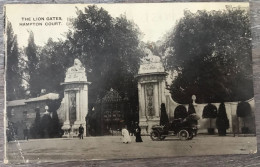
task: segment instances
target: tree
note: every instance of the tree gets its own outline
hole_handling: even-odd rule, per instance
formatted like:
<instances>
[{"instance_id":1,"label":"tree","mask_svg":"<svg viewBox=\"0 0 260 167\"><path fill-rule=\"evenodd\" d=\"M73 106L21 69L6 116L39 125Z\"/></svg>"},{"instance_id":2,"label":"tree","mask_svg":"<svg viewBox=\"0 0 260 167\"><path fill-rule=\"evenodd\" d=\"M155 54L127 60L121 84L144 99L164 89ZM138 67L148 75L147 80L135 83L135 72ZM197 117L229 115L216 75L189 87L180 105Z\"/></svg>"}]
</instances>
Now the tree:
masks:
<instances>
[{"instance_id":1,"label":"tree","mask_svg":"<svg viewBox=\"0 0 260 167\"><path fill-rule=\"evenodd\" d=\"M235 112L237 112L237 116L245 119L245 117L249 116L251 113L251 107L249 103L244 101L243 101L239 103L238 103L237 107L237 111ZM243 120L244 126L243 128L242 126L242 133L248 133L248 128L246 127L245 120Z\"/></svg>"},{"instance_id":2,"label":"tree","mask_svg":"<svg viewBox=\"0 0 260 167\"><path fill-rule=\"evenodd\" d=\"M183 119L187 117L188 115L187 111L185 107L186 106L180 105L179 105L175 108L174 113L174 119L181 119L179 118Z\"/></svg>"},{"instance_id":3,"label":"tree","mask_svg":"<svg viewBox=\"0 0 260 167\"><path fill-rule=\"evenodd\" d=\"M208 129L208 133L210 134L214 134L215 132L214 133L214 128L212 128L212 119L216 118L217 116L217 107L214 105L210 103L209 103L204 107L203 112L203 113L202 117L205 118L209 118L210 120L210 127Z\"/></svg>"},{"instance_id":4,"label":"tree","mask_svg":"<svg viewBox=\"0 0 260 167\"><path fill-rule=\"evenodd\" d=\"M28 44L26 48L25 49L25 53L28 59L27 65L27 69L29 77L29 85L30 95L33 97L35 97L39 95L41 91L41 86L40 88L41 82L41 77L40 77L38 69L39 69L39 59L37 55L37 47L34 41L34 35L32 31L30 31L29 34Z\"/></svg>"},{"instance_id":5,"label":"tree","mask_svg":"<svg viewBox=\"0 0 260 167\"><path fill-rule=\"evenodd\" d=\"M99 113L96 113L99 111L97 111L93 109L91 111L90 109L86 117L86 118L89 128L89 133L91 136L95 136L98 135L99 131L98 133L98 126L102 123L98 122L100 121L100 117Z\"/></svg>"},{"instance_id":6,"label":"tree","mask_svg":"<svg viewBox=\"0 0 260 167\"><path fill-rule=\"evenodd\" d=\"M136 111L138 105L137 81L134 76L137 74L139 66L140 58L144 55L140 47L140 33L138 27L131 21L127 20L125 16L121 16L113 19L103 8L99 8L94 5L93 6L89 6L83 10L77 10L77 16L72 23L72 30L67 33L67 40L55 42L51 39L49 39L46 45L40 49L39 58L39 74L41 82L38 83L39 87L44 88L49 92L59 92L62 98L62 92L63 88L59 84L64 81L66 69L72 65L75 58L79 58L86 70L88 80L92 83L89 87L89 97L90 101L96 101L97 96L102 98L108 90L112 88L115 89L122 94L126 94L129 98L133 112Z\"/></svg>"},{"instance_id":7,"label":"tree","mask_svg":"<svg viewBox=\"0 0 260 167\"><path fill-rule=\"evenodd\" d=\"M49 109L49 113L50 112L52 116L51 115L50 126L50 133L49 131L50 137L54 138L55 137L61 137L62 131L58 116L57 111L59 108L61 103L61 99L57 100L55 100L49 101L48 105Z\"/></svg>"},{"instance_id":8,"label":"tree","mask_svg":"<svg viewBox=\"0 0 260 167\"><path fill-rule=\"evenodd\" d=\"M50 114L47 112L46 111L42 117L41 116L40 125L40 137L43 138L49 138L51 137L52 123Z\"/></svg>"},{"instance_id":9,"label":"tree","mask_svg":"<svg viewBox=\"0 0 260 167\"><path fill-rule=\"evenodd\" d=\"M40 114L40 109L38 108L35 109L35 113L36 115L35 120L30 130L31 136L34 138L40 138L41 134L40 123L41 119Z\"/></svg>"},{"instance_id":10,"label":"tree","mask_svg":"<svg viewBox=\"0 0 260 167\"><path fill-rule=\"evenodd\" d=\"M7 57L6 78L6 91L7 99L8 101L22 98L24 94L24 90L22 86L21 69L19 64L20 54L17 41L17 36L14 34L11 23L8 20L6 31L7 43L6 47L7 51L6 53Z\"/></svg>"},{"instance_id":11,"label":"tree","mask_svg":"<svg viewBox=\"0 0 260 167\"><path fill-rule=\"evenodd\" d=\"M121 93L127 93L130 100L131 107L135 107L133 111L137 110L136 107L138 103L137 82L134 76L137 74L140 62L140 58L144 55L139 46L140 42L139 38L140 34L138 27L131 21L127 20L125 16L121 16L116 18L112 18L107 11L102 8L98 8L95 6L88 6L84 12L80 10L77 11L77 17L73 23L73 30L67 34L67 41L69 48L68 50L74 55L81 60L88 72L88 80L93 83L89 87L89 98L94 100L98 97L103 97L106 92L112 88Z\"/></svg>"},{"instance_id":12,"label":"tree","mask_svg":"<svg viewBox=\"0 0 260 167\"><path fill-rule=\"evenodd\" d=\"M226 131L229 127L229 121L227 117L226 111L225 104L222 102L219 107L216 120L216 125L218 129L218 132L220 136L224 136L226 135Z\"/></svg>"},{"instance_id":13,"label":"tree","mask_svg":"<svg viewBox=\"0 0 260 167\"><path fill-rule=\"evenodd\" d=\"M188 107L188 115L196 114L196 112L193 104L191 102ZM194 119L191 119L191 124L199 125L198 124L198 120Z\"/></svg>"},{"instance_id":14,"label":"tree","mask_svg":"<svg viewBox=\"0 0 260 167\"><path fill-rule=\"evenodd\" d=\"M163 48L166 58L166 64L168 69L175 70L178 74L177 78L171 84L170 91L174 100L180 103L189 103L191 95L196 94L198 103L228 101L236 101L248 99L253 97L252 66L251 47L251 38L250 25L248 11L237 9L228 9L221 11L213 11L209 12L205 11L198 11L197 13L193 13L186 11L183 18L179 20L178 24L176 26L169 34L164 43Z\"/></svg>"},{"instance_id":15,"label":"tree","mask_svg":"<svg viewBox=\"0 0 260 167\"><path fill-rule=\"evenodd\" d=\"M51 127L50 137L61 137L62 132L61 128L61 124L60 124L58 116L57 111L53 111L52 114L51 124L52 128Z\"/></svg>"},{"instance_id":16,"label":"tree","mask_svg":"<svg viewBox=\"0 0 260 167\"><path fill-rule=\"evenodd\" d=\"M63 88L60 84L64 82L66 69L71 66L74 59L74 54L71 53L68 48L69 48L68 44L66 42L62 41L55 42L50 38L46 44L46 45L41 48L39 55L40 62L39 63L39 75L41 79L41 83L40 81L39 86L41 89L46 89L46 92L54 92L59 93L61 98L63 97Z\"/></svg>"},{"instance_id":17,"label":"tree","mask_svg":"<svg viewBox=\"0 0 260 167\"><path fill-rule=\"evenodd\" d=\"M165 105L163 102L161 105L161 112L160 121L160 125L168 125L169 121L169 120L166 110Z\"/></svg>"}]
</instances>

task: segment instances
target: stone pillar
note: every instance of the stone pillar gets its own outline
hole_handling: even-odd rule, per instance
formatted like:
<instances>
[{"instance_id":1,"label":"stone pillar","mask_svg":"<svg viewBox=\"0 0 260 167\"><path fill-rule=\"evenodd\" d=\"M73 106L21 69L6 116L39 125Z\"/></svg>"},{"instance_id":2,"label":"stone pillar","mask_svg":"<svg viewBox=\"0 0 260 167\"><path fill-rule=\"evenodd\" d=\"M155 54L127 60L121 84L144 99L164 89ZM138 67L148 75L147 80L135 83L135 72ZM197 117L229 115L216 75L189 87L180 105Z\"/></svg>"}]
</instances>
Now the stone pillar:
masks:
<instances>
[{"instance_id":1,"label":"stone pillar","mask_svg":"<svg viewBox=\"0 0 260 167\"><path fill-rule=\"evenodd\" d=\"M139 124L142 129L142 134L149 134L153 125L159 124L160 108L161 103L166 101L165 98L164 87L163 85L165 81L165 77L166 75L165 70L161 61L161 58L158 56L153 55L153 54L149 48L146 48L145 50L147 56L143 58L141 63L140 66L137 77L138 79L138 85L139 107ZM154 113L153 115L149 115L152 110ZM161 81L163 80L164 82Z\"/></svg>"},{"instance_id":2,"label":"stone pillar","mask_svg":"<svg viewBox=\"0 0 260 167\"><path fill-rule=\"evenodd\" d=\"M87 128L85 117L87 116L88 112L88 85L84 85L83 88L83 90L81 90L81 121L83 126L85 130L84 131L84 136L90 135L87 133L89 133Z\"/></svg>"},{"instance_id":3,"label":"stone pillar","mask_svg":"<svg viewBox=\"0 0 260 167\"><path fill-rule=\"evenodd\" d=\"M83 110L81 106L83 105L82 96L83 91L80 89L79 92L79 106L80 104L79 111L79 119L82 123L82 112Z\"/></svg>"},{"instance_id":4,"label":"stone pillar","mask_svg":"<svg viewBox=\"0 0 260 167\"><path fill-rule=\"evenodd\" d=\"M160 109L159 104L159 100L161 97L157 94L159 93L158 90L158 83L155 83L153 87L154 87L154 95L153 93L154 99L154 105L155 117L159 117L159 107Z\"/></svg>"},{"instance_id":5,"label":"stone pillar","mask_svg":"<svg viewBox=\"0 0 260 167\"><path fill-rule=\"evenodd\" d=\"M145 92L144 92L145 90L144 85L143 85L140 83L138 83L138 90L139 106L139 125L141 129L141 133L143 134L147 134L147 126L148 126L146 117L145 104L146 99L145 96Z\"/></svg>"},{"instance_id":6,"label":"stone pillar","mask_svg":"<svg viewBox=\"0 0 260 167\"><path fill-rule=\"evenodd\" d=\"M76 121L74 123L73 128L77 131L80 125L81 123L82 125L81 117L80 119L81 104L80 99L81 101L80 95L80 91L79 89L76 93Z\"/></svg>"},{"instance_id":7,"label":"stone pillar","mask_svg":"<svg viewBox=\"0 0 260 167\"><path fill-rule=\"evenodd\" d=\"M87 116L88 112L88 85L84 85L82 92L81 90L82 94L82 98L81 109L81 121L83 121L85 125L85 117Z\"/></svg>"},{"instance_id":8,"label":"stone pillar","mask_svg":"<svg viewBox=\"0 0 260 167\"><path fill-rule=\"evenodd\" d=\"M166 103L165 90L164 92L165 86L165 80L163 79L161 80L162 77L165 77L165 73L161 73L163 74L154 74L154 76L145 76L147 75L140 76L138 84L139 107L139 124L142 130L142 134L145 135L149 134L153 125L157 125L159 124L160 116L160 107L161 103ZM154 115L149 115L148 109L149 109L147 105L148 103L148 93L150 93L146 91L151 91L147 89L148 84L149 85L153 87L148 89L152 89L152 95L150 96L154 99L152 99L152 108L154 112Z\"/></svg>"},{"instance_id":9,"label":"stone pillar","mask_svg":"<svg viewBox=\"0 0 260 167\"><path fill-rule=\"evenodd\" d=\"M142 84L138 83L138 92L139 106L139 118L143 117L142 116L142 98L141 91L142 93L141 85Z\"/></svg>"},{"instance_id":10,"label":"stone pillar","mask_svg":"<svg viewBox=\"0 0 260 167\"><path fill-rule=\"evenodd\" d=\"M70 122L69 119L69 99L68 92L65 91L64 94L64 103L65 107L64 105L65 116L65 120L63 124L62 129L64 130L64 134L63 137L69 137Z\"/></svg>"},{"instance_id":11,"label":"stone pillar","mask_svg":"<svg viewBox=\"0 0 260 167\"><path fill-rule=\"evenodd\" d=\"M138 90L139 104L139 116L140 118L144 118L146 116L145 111L145 97L144 86L140 83L138 83Z\"/></svg>"},{"instance_id":12,"label":"stone pillar","mask_svg":"<svg viewBox=\"0 0 260 167\"><path fill-rule=\"evenodd\" d=\"M69 125L70 124L69 117L69 99L68 92L65 92L65 97L64 95L65 101L65 110L66 114L65 119L66 119L64 123L64 124L68 124Z\"/></svg>"},{"instance_id":13,"label":"stone pillar","mask_svg":"<svg viewBox=\"0 0 260 167\"><path fill-rule=\"evenodd\" d=\"M142 110L142 117L146 117L145 118L147 117L146 106L146 98L147 98L146 94L145 85L143 84L141 84L141 94L142 98L141 96Z\"/></svg>"},{"instance_id":14,"label":"stone pillar","mask_svg":"<svg viewBox=\"0 0 260 167\"><path fill-rule=\"evenodd\" d=\"M80 125L81 124L85 127L86 123L85 122L85 116L87 115L88 111L88 84L91 84L87 80L85 69L82 65L80 61L81 60L75 59L74 61L74 65L71 67L67 69L64 83L61 83L61 85L65 85L64 106L64 111L66 114L65 120L62 129L66 130L70 129L69 110L69 92L72 91L76 91L76 121L73 123L71 132L71 136L76 137L78 136L77 132ZM64 137L69 137L68 135L64 134Z\"/></svg>"},{"instance_id":15,"label":"stone pillar","mask_svg":"<svg viewBox=\"0 0 260 167\"><path fill-rule=\"evenodd\" d=\"M80 121L79 113L80 111L80 104L79 91L77 91L76 94L76 120L77 122Z\"/></svg>"},{"instance_id":16,"label":"stone pillar","mask_svg":"<svg viewBox=\"0 0 260 167\"><path fill-rule=\"evenodd\" d=\"M159 113L160 113L160 109L162 101L162 84L159 80L158 85L158 96L159 100L158 98L159 102ZM160 114L158 115L160 116Z\"/></svg>"},{"instance_id":17,"label":"stone pillar","mask_svg":"<svg viewBox=\"0 0 260 167\"><path fill-rule=\"evenodd\" d=\"M85 118L83 117L84 113L84 94L83 96L84 92L84 87L83 90L80 90L80 95L79 93L80 97L80 111L79 118L80 116L80 121L85 123Z\"/></svg>"}]
</instances>

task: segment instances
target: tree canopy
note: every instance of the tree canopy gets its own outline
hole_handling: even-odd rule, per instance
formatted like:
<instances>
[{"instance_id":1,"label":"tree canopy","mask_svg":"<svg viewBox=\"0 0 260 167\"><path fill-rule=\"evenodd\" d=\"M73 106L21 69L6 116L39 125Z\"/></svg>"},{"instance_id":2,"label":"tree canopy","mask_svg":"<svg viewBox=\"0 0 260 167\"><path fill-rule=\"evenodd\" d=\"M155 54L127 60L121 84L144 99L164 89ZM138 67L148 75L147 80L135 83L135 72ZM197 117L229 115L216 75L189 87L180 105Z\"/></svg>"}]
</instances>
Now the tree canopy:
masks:
<instances>
[{"instance_id":1,"label":"tree canopy","mask_svg":"<svg viewBox=\"0 0 260 167\"><path fill-rule=\"evenodd\" d=\"M88 74L88 78L92 83L89 88L90 88L89 96L95 98L98 94L102 97L106 91L112 88L120 92L127 92L129 97L136 96L136 83L134 76L137 72L139 67L140 57L142 57L142 53L139 47L139 37L140 33L137 27L134 23L127 20L125 16L121 16L117 18L112 18L107 11L102 8L98 8L95 6L86 7L84 12L80 10L77 13L78 15L76 19L73 23L73 27L74 31L68 34L68 40L75 55L82 61L86 68L92 70Z\"/></svg>"},{"instance_id":2,"label":"tree canopy","mask_svg":"<svg viewBox=\"0 0 260 167\"><path fill-rule=\"evenodd\" d=\"M55 92L60 94L60 98L62 98L64 89L61 83L64 82L66 70L73 65L74 59L77 58L81 61L86 70L88 81L91 82L88 90L89 104L96 102L97 97L102 98L108 90L112 88L118 91L122 97L128 97L131 108L130 111L133 111L135 116L137 111L138 101L137 81L134 76L137 74L139 68L140 60L144 55L141 42L139 38L141 34L137 25L127 19L124 15L114 18L105 10L92 5L87 7L83 10L77 10L77 17L72 22L70 30L68 31L64 40L54 41L51 37L44 46L36 46L33 31L29 32L28 44L24 49L23 67L24 71L21 75L25 77L31 97L36 97L44 93ZM36 113L35 123L31 129L32 134L36 137L51 136L57 136L60 130L59 122L57 112L60 102L53 107L49 103L50 111L53 115L53 119L49 119L49 115L41 119L39 113ZM8 85L8 92L10 92L10 100L16 99L16 97L12 97L16 90L17 76L13 73L19 71L13 68L18 66L19 58L19 52L17 44L16 37L13 33L11 25L8 25L8 62L9 69L7 78L8 82L13 84ZM46 134L38 129L45 129ZM47 90L44 92L40 91L43 89ZM93 119L90 123L93 124ZM21 98L25 98L23 95Z\"/></svg>"},{"instance_id":3,"label":"tree canopy","mask_svg":"<svg viewBox=\"0 0 260 167\"><path fill-rule=\"evenodd\" d=\"M39 95L41 91L40 83L42 82L41 77L39 73L39 59L38 54L37 47L34 40L34 35L32 31L30 31L29 34L28 44L26 48L25 49L25 55L26 55L28 60L27 63L27 69L29 77L29 85L30 95L33 97L35 97Z\"/></svg>"},{"instance_id":4,"label":"tree canopy","mask_svg":"<svg viewBox=\"0 0 260 167\"><path fill-rule=\"evenodd\" d=\"M179 105L175 108L174 113L174 119L181 119L179 118L183 119L187 117L188 115L188 113L185 106L181 105Z\"/></svg>"},{"instance_id":5,"label":"tree canopy","mask_svg":"<svg viewBox=\"0 0 260 167\"><path fill-rule=\"evenodd\" d=\"M194 93L197 97L197 102L204 103L226 101L236 101L248 99L253 96L252 71L251 42L251 38L250 25L248 11L237 9L229 9L221 11L199 11L196 13L192 13L186 10L184 17L180 19L176 26L168 36L164 43L163 48L166 58L166 64L168 69L174 70L179 74L172 83L170 90L173 96L173 99L180 103L190 103L190 98Z\"/></svg>"},{"instance_id":6,"label":"tree canopy","mask_svg":"<svg viewBox=\"0 0 260 167\"><path fill-rule=\"evenodd\" d=\"M41 82L37 84L39 84L39 89L46 89L47 92L53 92L60 93L60 94L62 98L63 92L63 88L60 84L64 82L65 74L67 68L73 65L72 63L74 59L74 55L67 51L67 47L68 47L67 43L66 43L62 41L55 42L50 38L46 44L46 45L41 48L39 52L40 61L39 62L39 68L38 70L41 77Z\"/></svg>"},{"instance_id":7,"label":"tree canopy","mask_svg":"<svg viewBox=\"0 0 260 167\"><path fill-rule=\"evenodd\" d=\"M14 34L12 26L10 22L7 22L6 32L7 40L6 50L7 52L7 59L6 76L7 74L6 81L6 88L7 100L15 100L23 97L24 93L24 89L22 85L22 72L21 72L19 60L21 56L19 50L17 40L17 36Z\"/></svg>"},{"instance_id":8,"label":"tree canopy","mask_svg":"<svg viewBox=\"0 0 260 167\"><path fill-rule=\"evenodd\" d=\"M217 107L214 105L210 103L206 105L203 110L203 113L202 117L205 118L216 118L217 116Z\"/></svg>"},{"instance_id":9,"label":"tree canopy","mask_svg":"<svg viewBox=\"0 0 260 167\"><path fill-rule=\"evenodd\" d=\"M245 101L238 103L237 107L237 111L236 112L238 117L245 117L251 114L251 107L249 103L247 102L243 102Z\"/></svg>"},{"instance_id":10,"label":"tree canopy","mask_svg":"<svg viewBox=\"0 0 260 167\"><path fill-rule=\"evenodd\" d=\"M137 26L123 15L116 18L111 17L108 12L94 5L86 7L84 11L81 10L77 10L77 16L72 22L72 26L67 35L65 40L54 41L50 38L44 47L37 49L39 59L37 72L40 77L40 83L38 83L38 93L41 89L45 89L49 92L59 92L62 98L63 87L59 85L64 81L66 69L73 65L74 58L79 58L86 70L88 81L92 83L89 86L89 96L90 102L94 102L98 96L103 97L105 93L112 88L125 95L126 93L131 102L132 106L137 106L138 99L137 96L137 82L134 77L138 71L140 59L144 55L140 46L140 41L139 39L141 34ZM30 36L27 51L31 56L34 52L33 38ZM30 87L33 82L30 82Z\"/></svg>"}]
</instances>

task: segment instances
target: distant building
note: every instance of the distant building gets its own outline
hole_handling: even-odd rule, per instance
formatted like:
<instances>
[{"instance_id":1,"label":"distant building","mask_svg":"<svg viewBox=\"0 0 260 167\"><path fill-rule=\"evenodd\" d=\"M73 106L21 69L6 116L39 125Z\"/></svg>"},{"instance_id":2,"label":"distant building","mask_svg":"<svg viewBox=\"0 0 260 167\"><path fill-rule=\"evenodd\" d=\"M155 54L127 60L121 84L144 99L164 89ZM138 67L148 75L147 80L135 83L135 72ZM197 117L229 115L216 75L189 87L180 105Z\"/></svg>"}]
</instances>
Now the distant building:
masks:
<instances>
[{"instance_id":1,"label":"distant building","mask_svg":"<svg viewBox=\"0 0 260 167\"><path fill-rule=\"evenodd\" d=\"M59 95L55 93L49 93L47 94L33 98L16 100L12 101L7 101L6 104L6 109L7 119L6 117L7 123L7 130L11 131L11 133L16 137L14 138L19 140L24 138L23 130L27 127L29 129L30 129L35 120L36 116L36 111L39 110L41 117L45 111L45 106L49 106L50 105L54 102L59 99Z\"/></svg>"}]
</instances>

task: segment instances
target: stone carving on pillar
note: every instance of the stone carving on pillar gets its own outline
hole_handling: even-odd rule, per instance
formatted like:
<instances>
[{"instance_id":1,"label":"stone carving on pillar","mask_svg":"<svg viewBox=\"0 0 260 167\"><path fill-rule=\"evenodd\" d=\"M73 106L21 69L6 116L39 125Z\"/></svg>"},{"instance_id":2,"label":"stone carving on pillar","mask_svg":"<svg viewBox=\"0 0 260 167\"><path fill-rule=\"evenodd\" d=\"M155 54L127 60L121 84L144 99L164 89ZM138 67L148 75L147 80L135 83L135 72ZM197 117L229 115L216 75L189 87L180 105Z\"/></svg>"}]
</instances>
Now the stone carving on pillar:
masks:
<instances>
[{"instance_id":1,"label":"stone carving on pillar","mask_svg":"<svg viewBox=\"0 0 260 167\"><path fill-rule=\"evenodd\" d=\"M145 109L147 109L147 113L150 118L152 118L154 116L154 112L153 99L153 85L151 84L147 84L146 89L147 95L146 104L147 108Z\"/></svg>"},{"instance_id":2,"label":"stone carving on pillar","mask_svg":"<svg viewBox=\"0 0 260 167\"><path fill-rule=\"evenodd\" d=\"M74 61L74 65L72 67L68 68L67 73L66 71L65 83L79 81L87 82L87 77L85 72L85 68L82 65L82 64L79 59L75 59Z\"/></svg>"},{"instance_id":3,"label":"stone carving on pillar","mask_svg":"<svg viewBox=\"0 0 260 167\"><path fill-rule=\"evenodd\" d=\"M74 62L73 66L67 69L64 83L61 83L61 85L64 85L64 102L63 111L61 111L65 113L65 119L63 123L62 129L64 130L64 136L62 137L77 137L78 135L78 129L81 123L84 128L86 124L85 119L85 118L88 112L88 85L91 83L87 81L87 78L85 70L85 69L79 59L75 59Z\"/></svg>"},{"instance_id":4,"label":"stone carving on pillar","mask_svg":"<svg viewBox=\"0 0 260 167\"><path fill-rule=\"evenodd\" d=\"M76 120L76 97L75 92L70 92L69 105L70 103L69 108L69 117L70 125L74 124L74 123Z\"/></svg>"}]
</instances>

